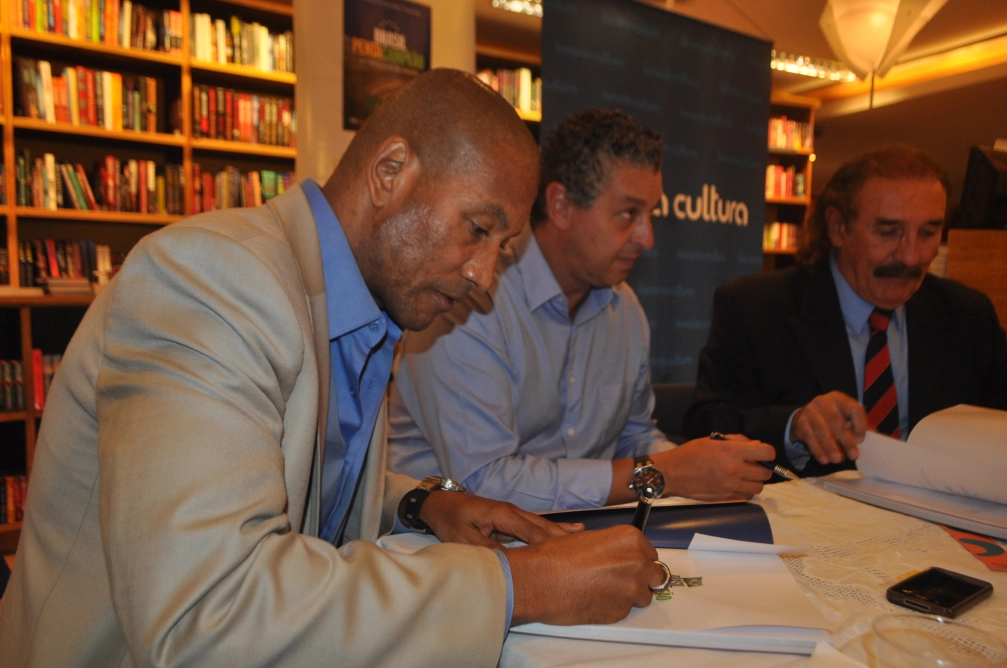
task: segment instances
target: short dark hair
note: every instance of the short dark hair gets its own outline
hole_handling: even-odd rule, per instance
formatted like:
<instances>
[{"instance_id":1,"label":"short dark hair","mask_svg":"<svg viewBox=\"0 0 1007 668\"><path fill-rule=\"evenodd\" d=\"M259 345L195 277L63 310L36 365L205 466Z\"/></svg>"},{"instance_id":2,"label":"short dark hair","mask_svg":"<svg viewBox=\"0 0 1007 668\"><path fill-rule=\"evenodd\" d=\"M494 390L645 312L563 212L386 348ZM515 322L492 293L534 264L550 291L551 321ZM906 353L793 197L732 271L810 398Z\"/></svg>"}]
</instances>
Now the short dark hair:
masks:
<instances>
[{"instance_id":1,"label":"short dark hair","mask_svg":"<svg viewBox=\"0 0 1007 668\"><path fill-rule=\"evenodd\" d=\"M797 259L802 264L809 266L825 258L831 248L827 224L827 212L830 207L837 209L847 226L858 216L855 204L863 184L873 177L892 178L929 179L938 180L942 185L946 194L950 192L950 183L946 172L931 155L919 148L903 143L893 143L861 153L841 166L829 181L824 190L817 198L804 223Z\"/></svg>"},{"instance_id":2,"label":"short dark hair","mask_svg":"<svg viewBox=\"0 0 1007 668\"><path fill-rule=\"evenodd\" d=\"M608 174L602 155L611 159L624 160L636 166L651 167L656 172L661 168L663 143L660 135L621 111L592 108L564 117L550 134L541 151L541 172L538 195L532 211L532 224L537 225L548 218L545 190L549 183L558 182L563 185L572 203L583 210L590 207L603 189Z\"/></svg>"}]
</instances>

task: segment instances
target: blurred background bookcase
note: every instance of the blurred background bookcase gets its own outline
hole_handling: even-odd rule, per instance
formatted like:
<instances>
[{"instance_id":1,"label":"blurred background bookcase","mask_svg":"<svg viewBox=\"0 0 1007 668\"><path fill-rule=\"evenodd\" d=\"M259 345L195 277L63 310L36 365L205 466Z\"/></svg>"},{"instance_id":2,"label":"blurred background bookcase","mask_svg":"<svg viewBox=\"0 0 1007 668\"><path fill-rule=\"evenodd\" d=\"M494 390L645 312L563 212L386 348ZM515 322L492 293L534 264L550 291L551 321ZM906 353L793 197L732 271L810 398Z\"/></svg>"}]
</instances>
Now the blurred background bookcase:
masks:
<instances>
[{"instance_id":1,"label":"blurred background bookcase","mask_svg":"<svg viewBox=\"0 0 1007 668\"><path fill-rule=\"evenodd\" d=\"M39 17L91 6L122 9L125 0L0 0L0 50L2 89L0 116L3 136L4 200L0 207L0 248L6 248L9 261L9 286L20 286L22 277L18 258L21 241L50 239L87 240L109 246L114 255L125 255L141 237L196 211L194 173L218 173L228 168L247 174L254 171L293 172L296 155L295 122L288 145L277 145L276 136L248 141L211 137L193 124L200 120L199 91L229 89L237 100L238 94L291 101L286 111L291 111L297 77L291 67L293 43L282 42L291 53L287 63L237 64L237 52L228 36L231 57L213 61L195 56L194 16L204 13L232 27L231 17L238 17L241 25L257 23L272 36L292 32L293 14L292 0L139 0L135 3L161 16L167 10L176 13L174 52L121 46L110 42L71 38L62 30L45 31L20 25L27 12L37 11ZM175 187L182 201L176 203L177 213L35 208L17 205L17 156L27 149L34 158L52 152L58 161L94 165L110 154L123 161L153 161L160 175L167 165L180 166L184 183ZM18 114L15 65L17 57L51 61L54 76L58 67L84 68L157 79L156 131L134 131L43 120ZM30 475L41 410L34 409L36 386L32 365L33 350L40 349L44 355L61 355L91 301L91 296L0 294L0 360L19 360L23 368L23 410L0 411L0 476ZM19 537L20 521L0 525L0 552L13 552Z\"/></svg>"},{"instance_id":2,"label":"blurred background bookcase","mask_svg":"<svg viewBox=\"0 0 1007 668\"><path fill-rule=\"evenodd\" d=\"M814 160L814 122L815 110L820 104L819 100L775 93L771 99L770 123L768 130L768 153L766 183L766 218L763 248L765 271L792 265L797 244L797 235L811 206L812 173Z\"/></svg>"}]
</instances>

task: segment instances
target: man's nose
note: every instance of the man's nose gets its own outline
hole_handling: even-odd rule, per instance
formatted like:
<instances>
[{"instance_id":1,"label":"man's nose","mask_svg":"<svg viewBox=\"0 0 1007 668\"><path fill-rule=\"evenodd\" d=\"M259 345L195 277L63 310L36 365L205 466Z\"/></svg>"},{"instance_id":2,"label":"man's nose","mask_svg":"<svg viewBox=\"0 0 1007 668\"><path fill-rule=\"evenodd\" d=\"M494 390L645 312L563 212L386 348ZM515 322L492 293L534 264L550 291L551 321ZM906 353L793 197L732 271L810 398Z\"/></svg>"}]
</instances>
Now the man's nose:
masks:
<instances>
[{"instance_id":1,"label":"man's nose","mask_svg":"<svg viewBox=\"0 0 1007 668\"><path fill-rule=\"evenodd\" d=\"M655 244L652 221L652 217L647 213L641 222L635 226L631 241L644 249L644 251L650 250Z\"/></svg>"},{"instance_id":2,"label":"man's nose","mask_svg":"<svg viewBox=\"0 0 1007 668\"><path fill-rule=\"evenodd\" d=\"M467 261L463 267L462 274L465 279L484 291L490 288L500 249L495 244L487 244L485 248L477 251L475 255Z\"/></svg>"}]
</instances>

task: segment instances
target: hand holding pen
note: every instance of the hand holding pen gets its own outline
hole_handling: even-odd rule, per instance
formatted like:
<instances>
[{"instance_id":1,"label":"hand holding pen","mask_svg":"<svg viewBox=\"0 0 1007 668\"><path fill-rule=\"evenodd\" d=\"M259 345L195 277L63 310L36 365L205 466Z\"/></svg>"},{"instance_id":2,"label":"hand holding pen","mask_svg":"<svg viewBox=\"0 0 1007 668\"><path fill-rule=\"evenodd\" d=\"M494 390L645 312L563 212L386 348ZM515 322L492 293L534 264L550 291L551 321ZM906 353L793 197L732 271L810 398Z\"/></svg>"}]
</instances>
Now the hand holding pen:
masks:
<instances>
[{"instance_id":1,"label":"hand holding pen","mask_svg":"<svg viewBox=\"0 0 1007 668\"><path fill-rule=\"evenodd\" d=\"M755 463L771 471L775 474L787 480L800 480L798 476L785 467L775 464L770 461L756 461ZM714 431L708 436L712 440L728 440L724 434Z\"/></svg>"}]
</instances>

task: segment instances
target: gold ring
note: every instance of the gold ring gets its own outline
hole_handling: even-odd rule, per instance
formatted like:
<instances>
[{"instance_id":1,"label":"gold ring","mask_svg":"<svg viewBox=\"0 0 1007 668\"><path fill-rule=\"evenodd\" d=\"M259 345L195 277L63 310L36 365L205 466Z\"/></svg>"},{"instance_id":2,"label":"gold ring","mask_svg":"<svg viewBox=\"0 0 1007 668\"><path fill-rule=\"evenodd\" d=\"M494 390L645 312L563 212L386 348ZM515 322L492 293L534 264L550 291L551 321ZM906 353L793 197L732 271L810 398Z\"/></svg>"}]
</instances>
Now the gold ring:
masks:
<instances>
[{"instance_id":1,"label":"gold ring","mask_svg":"<svg viewBox=\"0 0 1007 668\"><path fill-rule=\"evenodd\" d=\"M672 575L668 566L660 560L656 560L653 562L657 564L665 571L665 578L661 585L657 586L658 587L649 586L650 591L656 593L664 591L669 585Z\"/></svg>"}]
</instances>

